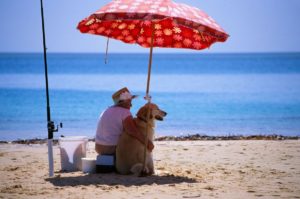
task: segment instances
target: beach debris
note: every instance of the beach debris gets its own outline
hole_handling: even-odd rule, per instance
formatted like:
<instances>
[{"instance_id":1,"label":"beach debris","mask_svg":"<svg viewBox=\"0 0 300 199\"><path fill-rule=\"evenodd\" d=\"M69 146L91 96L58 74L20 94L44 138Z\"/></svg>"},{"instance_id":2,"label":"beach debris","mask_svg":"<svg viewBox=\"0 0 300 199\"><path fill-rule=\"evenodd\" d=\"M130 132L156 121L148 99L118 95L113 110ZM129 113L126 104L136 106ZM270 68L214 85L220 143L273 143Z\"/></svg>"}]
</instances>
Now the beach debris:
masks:
<instances>
[{"instance_id":1,"label":"beach debris","mask_svg":"<svg viewBox=\"0 0 300 199\"><path fill-rule=\"evenodd\" d=\"M237 135L211 136L205 135L195 134L193 135L171 136L164 136L158 137L154 140L157 141L188 141L207 140L213 140L211 141L220 140L299 140L300 138L300 136L285 136L273 134L271 135L247 135L249 136L243 135Z\"/></svg>"},{"instance_id":2,"label":"beach debris","mask_svg":"<svg viewBox=\"0 0 300 199\"><path fill-rule=\"evenodd\" d=\"M47 139L43 139L36 138L32 139L21 139L15 140L10 143L15 144L24 144L28 145L33 144L43 144L47 143ZM58 144L58 140L53 140L54 145L55 144Z\"/></svg>"}]
</instances>

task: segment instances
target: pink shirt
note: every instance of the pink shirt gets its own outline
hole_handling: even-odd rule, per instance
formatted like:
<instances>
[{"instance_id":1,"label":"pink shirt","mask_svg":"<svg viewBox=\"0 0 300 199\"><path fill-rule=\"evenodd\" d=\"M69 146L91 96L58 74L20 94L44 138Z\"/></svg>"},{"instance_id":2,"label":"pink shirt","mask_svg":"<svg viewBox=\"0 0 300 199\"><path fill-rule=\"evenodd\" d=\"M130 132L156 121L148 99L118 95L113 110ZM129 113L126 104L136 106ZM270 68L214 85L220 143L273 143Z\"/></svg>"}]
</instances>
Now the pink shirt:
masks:
<instances>
[{"instance_id":1,"label":"pink shirt","mask_svg":"<svg viewBox=\"0 0 300 199\"><path fill-rule=\"evenodd\" d=\"M102 112L100 116L98 121L96 134L95 141L97 144L106 145L117 145L117 144L119 137L123 131L123 120L129 116L131 116L131 114L130 110L122 107L116 106L112 106Z\"/></svg>"}]
</instances>

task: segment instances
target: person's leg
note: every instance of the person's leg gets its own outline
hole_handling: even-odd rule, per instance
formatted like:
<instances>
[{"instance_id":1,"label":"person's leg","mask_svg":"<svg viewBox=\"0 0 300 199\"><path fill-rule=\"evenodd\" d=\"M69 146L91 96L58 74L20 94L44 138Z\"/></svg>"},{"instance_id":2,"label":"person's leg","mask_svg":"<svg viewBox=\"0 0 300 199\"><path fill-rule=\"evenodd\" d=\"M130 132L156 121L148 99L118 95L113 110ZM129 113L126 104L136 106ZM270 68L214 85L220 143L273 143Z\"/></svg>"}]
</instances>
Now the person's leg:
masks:
<instances>
[{"instance_id":1,"label":"person's leg","mask_svg":"<svg viewBox=\"0 0 300 199\"><path fill-rule=\"evenodd\" d=\"M116 146L102 145L96 143L95 145L95 149L98 154L107 155L111 155L115 154L116 150Z\"/></svg>"}]
</instances>

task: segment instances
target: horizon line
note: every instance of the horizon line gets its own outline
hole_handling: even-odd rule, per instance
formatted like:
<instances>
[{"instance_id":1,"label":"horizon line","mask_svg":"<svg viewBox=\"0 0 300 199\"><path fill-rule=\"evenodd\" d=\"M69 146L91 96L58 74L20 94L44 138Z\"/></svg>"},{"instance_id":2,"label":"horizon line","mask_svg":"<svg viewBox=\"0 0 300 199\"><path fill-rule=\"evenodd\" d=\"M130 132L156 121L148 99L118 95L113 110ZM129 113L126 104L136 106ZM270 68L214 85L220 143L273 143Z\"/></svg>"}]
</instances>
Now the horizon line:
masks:
<instances>
[{"instance_id":1,"label":"horizon line","mask_svg":"<svg viewBox=\"0 0 300 199\"><path fill-rule=\"evenodd\" d=\"M242 52L210 52L199 51L195 52L157 52L154 54L198 54L196 53L203 54L291 54L291 53L295 54L300 53L300 51L252 51L246 52L248 51ZM47 52L47 54L105 54L105 52L98 52L92 51L84 52L60 51L54 52ZM0 51L0 54L36 54L45 53L42 51L31 51L33 52L25 51ZM115 51L117 52L108 52L108 56L110 54L149 54L149 52L119 52Z\"/></svg>"}]
</instances>

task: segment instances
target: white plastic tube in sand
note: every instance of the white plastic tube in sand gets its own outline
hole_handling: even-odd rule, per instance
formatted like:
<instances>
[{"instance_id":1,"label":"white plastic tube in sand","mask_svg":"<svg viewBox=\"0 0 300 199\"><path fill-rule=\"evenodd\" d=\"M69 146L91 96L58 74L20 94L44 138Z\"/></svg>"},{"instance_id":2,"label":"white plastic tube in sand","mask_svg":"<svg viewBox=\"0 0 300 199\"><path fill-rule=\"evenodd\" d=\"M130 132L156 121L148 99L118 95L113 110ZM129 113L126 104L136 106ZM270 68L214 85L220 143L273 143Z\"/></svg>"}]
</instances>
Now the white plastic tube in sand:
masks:
<instances>
[{"instance_id":1,"label":"white plastic tube in sand","mask_svg":"<svg viewBox=\"0 0 300 199\"><path fill-rule=\"evenodd\" d=\"M49 177L53 177L54 175L54 170L53 155L53 141L52 139L48 139L48 152L49 168Z\"/></svg>"}]
</instances>

